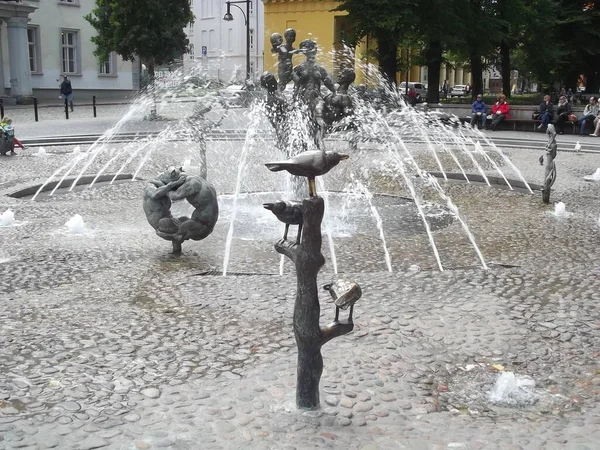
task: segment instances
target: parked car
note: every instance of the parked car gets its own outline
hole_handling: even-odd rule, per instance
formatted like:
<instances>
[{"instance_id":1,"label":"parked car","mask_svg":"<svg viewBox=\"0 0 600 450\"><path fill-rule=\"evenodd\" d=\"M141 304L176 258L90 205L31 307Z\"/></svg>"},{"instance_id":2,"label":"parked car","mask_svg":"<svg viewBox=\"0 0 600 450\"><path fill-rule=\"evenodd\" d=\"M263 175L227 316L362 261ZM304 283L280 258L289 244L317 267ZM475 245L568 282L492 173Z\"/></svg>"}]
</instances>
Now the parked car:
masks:
<instances>
[{"instance_id":1,"label":"parked car","mask_svg":"<svg viewBox=\"0 0 600 450\"><path fill-rule=\"evenodd\" d=\"M229 106L233 106L246 107L250 105L255 98L260 98L263 94L263 90L252 83L241 85L231 85L219 90L219 96L223 98L227 102Z\"/></svg>"},{"instance_id":2,"label":"parked car","mask_svg":"<svg viewBox=\"0 0 600 450\"><path fill-rule=\"evenodd\" d=\"M408 87L414 89L417 94L417 102L422 102L426 100L427 96L427 90L426 86L422 83L418 82L408 82ZM406 82L402 82L399 86L399 91L404 94L406 90Z\"/></svg>"},{"instance_id":3,"label":"parked car","mask_svg":"<svg viewBox=\"0 0 600 450\"><path fill-rule=\"evenodd\" d=\"M463 96L467 95L467 90L466 85L455 85L452 89L450 93L451 98L452 97L457 96Z\"/></svg>"}]
</instances>

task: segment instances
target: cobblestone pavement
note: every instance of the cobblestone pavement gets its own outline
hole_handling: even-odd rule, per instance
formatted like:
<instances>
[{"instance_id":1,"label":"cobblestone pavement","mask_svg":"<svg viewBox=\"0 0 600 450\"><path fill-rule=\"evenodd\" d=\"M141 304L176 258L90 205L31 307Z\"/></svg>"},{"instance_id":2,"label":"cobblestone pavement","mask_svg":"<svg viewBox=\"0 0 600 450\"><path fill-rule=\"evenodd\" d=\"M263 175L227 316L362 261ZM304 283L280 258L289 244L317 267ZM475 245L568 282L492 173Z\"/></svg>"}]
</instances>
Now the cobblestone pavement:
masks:
<instances>
[{"instance_id":1,"label":"cobblestone pavement","mask_svg":"<svg viewBox=\"0 0 600 450\"><path fill-rule=\"evenodd\" d=\"M221 218L214 233L203 242L184 243L182 256L169 255L170 244L156 237L141 210L141 181L57 191L34 200L0 196L0 213L9 208L15 213L16 226L0 228L0 449L122 449L287 449L338 448L361 449L600 449L600 285L599 184L582 180L600 166L597 155L559 152L558 177L551 200L564 202L571 216L557 219L540 195L463 182L441 182L472 231L490 270L484 270L458 221L423 180L413 179L423 197L444 270L440 272L414 206L394 195L409 196L404 184L394 177L386 154L378 146L366 143L323 180L328 189L340 191L354 175L374 193L373 204L380 212L393 270L388 273L380 237L366 202L330 194L327 199L339 273L358 281L364 293L355 310L355 331L331 341L323 349L325 368L321 383L321 410L299 412L294 407L296 348L291 327L296 280L288 263L279 277L279 255L272 249L283 228L259 204L283 188L282 175L269 173L261 164L278 156L269 142L247 143L246 176L240 185L246 194L240 201L227 277L222 276L225 240L233 212L230 205L242 142L211 142L208 147L209 175L221 196ZM0 160L0 190L3 195L43 180L78 157L71 147L57 147L44 156L35 156L36 148ZM516 407L494 405L488 395L503 370L535 379L535 403ZM138 175L144 180L170 164L194 159L197 149L192 143L157 144ZM131 156L140 144L106 146L85 172L116 171L119 164L108 164ZM541 183L542 169L537 161L541 152L511 148L507 153L529 182ZM76 213L82 216L88 229L84 235L69 234L63 224ZM425 147L412 148L419 165L434 171L438 165ZM323 285L334 276L331 252L323 239L327 263L319 278ZM330 302L322 301L322 323L334 317ZM448 153L438 154L447 171L456 170ZM515 179L497 154L489 156ZM493 174L491 162L480 159L485 172ZM457 156L466 166L470 156Z\"/></svg>"}]
</instances>

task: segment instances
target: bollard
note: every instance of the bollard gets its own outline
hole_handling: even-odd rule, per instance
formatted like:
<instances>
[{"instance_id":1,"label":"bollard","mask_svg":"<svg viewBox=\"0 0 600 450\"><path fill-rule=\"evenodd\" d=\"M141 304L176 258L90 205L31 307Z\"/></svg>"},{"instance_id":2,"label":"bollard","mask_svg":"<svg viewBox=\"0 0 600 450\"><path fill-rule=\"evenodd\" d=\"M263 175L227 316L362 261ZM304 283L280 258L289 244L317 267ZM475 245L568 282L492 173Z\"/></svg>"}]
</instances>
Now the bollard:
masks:
<instances>
[{"instance_id":1,"label":"bollard","mask_svg":"<svg viewBox=\"0 0 600 450\"><path fill-rule=\"evenodd\" d=\"M93 115L95 119L97 117L96 102L96 97L94 94L93 99Z\"/></svg>"},{"instance_id":2,"label":"bollard","mask_svg":"<svg viewBox=\"0 0 600 450\"><path fill-rule=\"evenodd\" d=\"M67 121L69 118L68 103L66 99L65 100L65 114Z\"/></svg>"},{"instance_id":3,"label":"bollard","mask_svg":"<svg viewBox=\"0 0 600 450\"><path fill-rule=\"evenodd\" d=\"M38 108L37 97L34 97L33 100L34 109L34 113L35 121L37 122L39 121L38 114Z\"/></svg>"},{"instance_id":4,"label":"bollard","mask_svg":"<svg viewBox=\"0 0 600 450\"><path fill-rule=\"evenodd\" d=\"M0 118L4 118L4 110L3 99L0 99Z\"/></svg>"}]
</instances>

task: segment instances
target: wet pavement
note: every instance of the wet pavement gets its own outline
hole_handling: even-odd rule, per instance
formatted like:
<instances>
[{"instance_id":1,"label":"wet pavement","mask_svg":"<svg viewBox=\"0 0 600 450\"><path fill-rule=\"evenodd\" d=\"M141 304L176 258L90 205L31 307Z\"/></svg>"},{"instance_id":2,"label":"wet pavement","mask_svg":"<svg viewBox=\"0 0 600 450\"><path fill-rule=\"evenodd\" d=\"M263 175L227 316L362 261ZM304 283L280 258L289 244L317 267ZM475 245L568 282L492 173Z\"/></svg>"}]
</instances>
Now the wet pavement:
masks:
<instances>
[{"instance_id":1,"label":"wet pavement","mask_svg":"<svg viewBox=\"0 0 600 450\"><path fill-rule=\"evenodd\" d=\"M160 449L297 449L328 448L371 449L600 449L600 239L600 184L582 180L600 167L598 155L558 152L558 178L551 199L564 202L571 216L557 219L538 192L512 191L473 182L439 181L473 234L489 270L484 270L460 223L432 188L420 178L411 178L421 196L444 271L440 269L409 192L380 145L364 143L323 180L328 191L329 228L333 237L338 273L360 283L364 297L356 304L354 332L330 341L323 349L325 367L321 383L321 410L300 412L294 407L296 358L292 319L296 282L289 261L279 276L280 258L273 247L284 229L260 203L277 198L285 186L283 174L271 174L262 163L280 158L270 141L249 142L242 192L253 192L240 200L228 270L232 275L222 277L225 243L233 212L231 206L242 142L212 142L208 144L209 177L221 195L221 217L213 234L204 241L184 243L182 256L169 255L170 243L157 238L141 211L142 182L171 164L194 163L198 149L192 142L157 143L138 175L141 180L58 192L35 201L5 195L41 181L74 160L73 147L54 147L46 156L34 156L36 148L0 160L0 213L11 208L18 226L0 228L0 449ZM510 371L535 380L535 402L516 407L493 404L488 397L500 372ZM372 203L380 214L393 272L387 271L380 233L364 197L339 194L354 176L374 194ZM506 152L528 182L541 184L540 151L515 148ZM95 173L102 167L113 174L137 146L114 144L93 161L85 173ZM485 148L491 158L455 153L469 173L479 173L469 162L473 156L488 175L497 175L490 160L504 169L509 180L519 178L493 150ZM425 146L415 145L410 148L419 166L435 172L439 164ZM336 276L326 237L322 248L327 261L318 281L323 285ZM64 223L75 214L81 214L87 227L83 235L69 234ZM456 172L455 161L447 151L437 155L447 172ZM333 309L322 292L322 324L333 319ZM344 148L344 142L328 142L329 148ZM123 171L137 171L137 159ZM185 213L186 204L173 207Z\"/></svg>"}]
</instances>

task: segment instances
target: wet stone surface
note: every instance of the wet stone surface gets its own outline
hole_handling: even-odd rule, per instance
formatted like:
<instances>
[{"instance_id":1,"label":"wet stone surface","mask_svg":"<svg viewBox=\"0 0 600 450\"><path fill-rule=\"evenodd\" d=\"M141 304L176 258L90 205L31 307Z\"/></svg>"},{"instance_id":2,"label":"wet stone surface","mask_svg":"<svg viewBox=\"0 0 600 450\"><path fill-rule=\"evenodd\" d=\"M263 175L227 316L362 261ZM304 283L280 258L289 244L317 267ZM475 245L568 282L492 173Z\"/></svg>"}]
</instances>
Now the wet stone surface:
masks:
<instances>
[{"instance_id":1,"label":"wet stone surface","mask_svg":"<svg viewBox=\"0 0 600 450\"><path fill-rule=\"evenodd\" d=\"M441 183L470 227L486 262L517 266L483 268L457 220L432 232L445 271L440 271L423 228L404 231L392 215L381 214L393 272L388 272L376 224L351 236L334 235L338 271L360 283L364 295L355 308L355 331L325 344L320 410L298 412L295 407L296 346L291 328L296 280L288 261L279 277L279 255L272 249L284 227L273 226L273 235L250 240L245 227L234 235L229 271L253 276L198 275L222 272L229 213L226 208L213 234L203 242L185 242L182 256L169 255L170 243L157 238L142 214L140 181L62 193L36 201L0 196L0 213L11 208L19 225L0 229L0 309L0 450L17 448L114 449L328 448L387 449L597 448L600 437L600 332L599 183L585 183L582 176L594 172L599 160L593 155L560 154L561 170L551 199L564 202L573 216L559 220L537 195L457 182ZM366 142L350 161L324 179L329 188L342 191L351 175L370 170L368 184L372 192L408 196L405 186L380 165L386 155ZM3 193L46 177L72 160L70 147L43 157L22 156L3 161L0 184ZM503 407L489 403L489 393L503 370L535 379L538 402L520 407ZM209 173L220 194L230 194L236 187L229 168L237 163L239 144L213 143L209 146ZM277 154L267 145L264 155L248 155L257 174L242 183L247 191L279 190L278 178L258 167ZM156 152L139 176L149 178L168 164L179 163L196 150L181 144ZM529 181L539 184L542 175L537 152L517 149L507 152ZM82 235L67 234L64 223L76 213L83 216L88 231ZM328 260L318 281L323 285L335 276L326 239L322 250ZM430 153L417 145L414 158L432 171L437 167ZM447 206L415 178L425 203ZM322 293L322 324L331 320L335 311ZM259 226L275 219L261 209L254 219ZM112 156L100 155L89 171L99 170ZM452 159L442 153L441 160L452 171Z\"/></svg>"}]
</instances>

